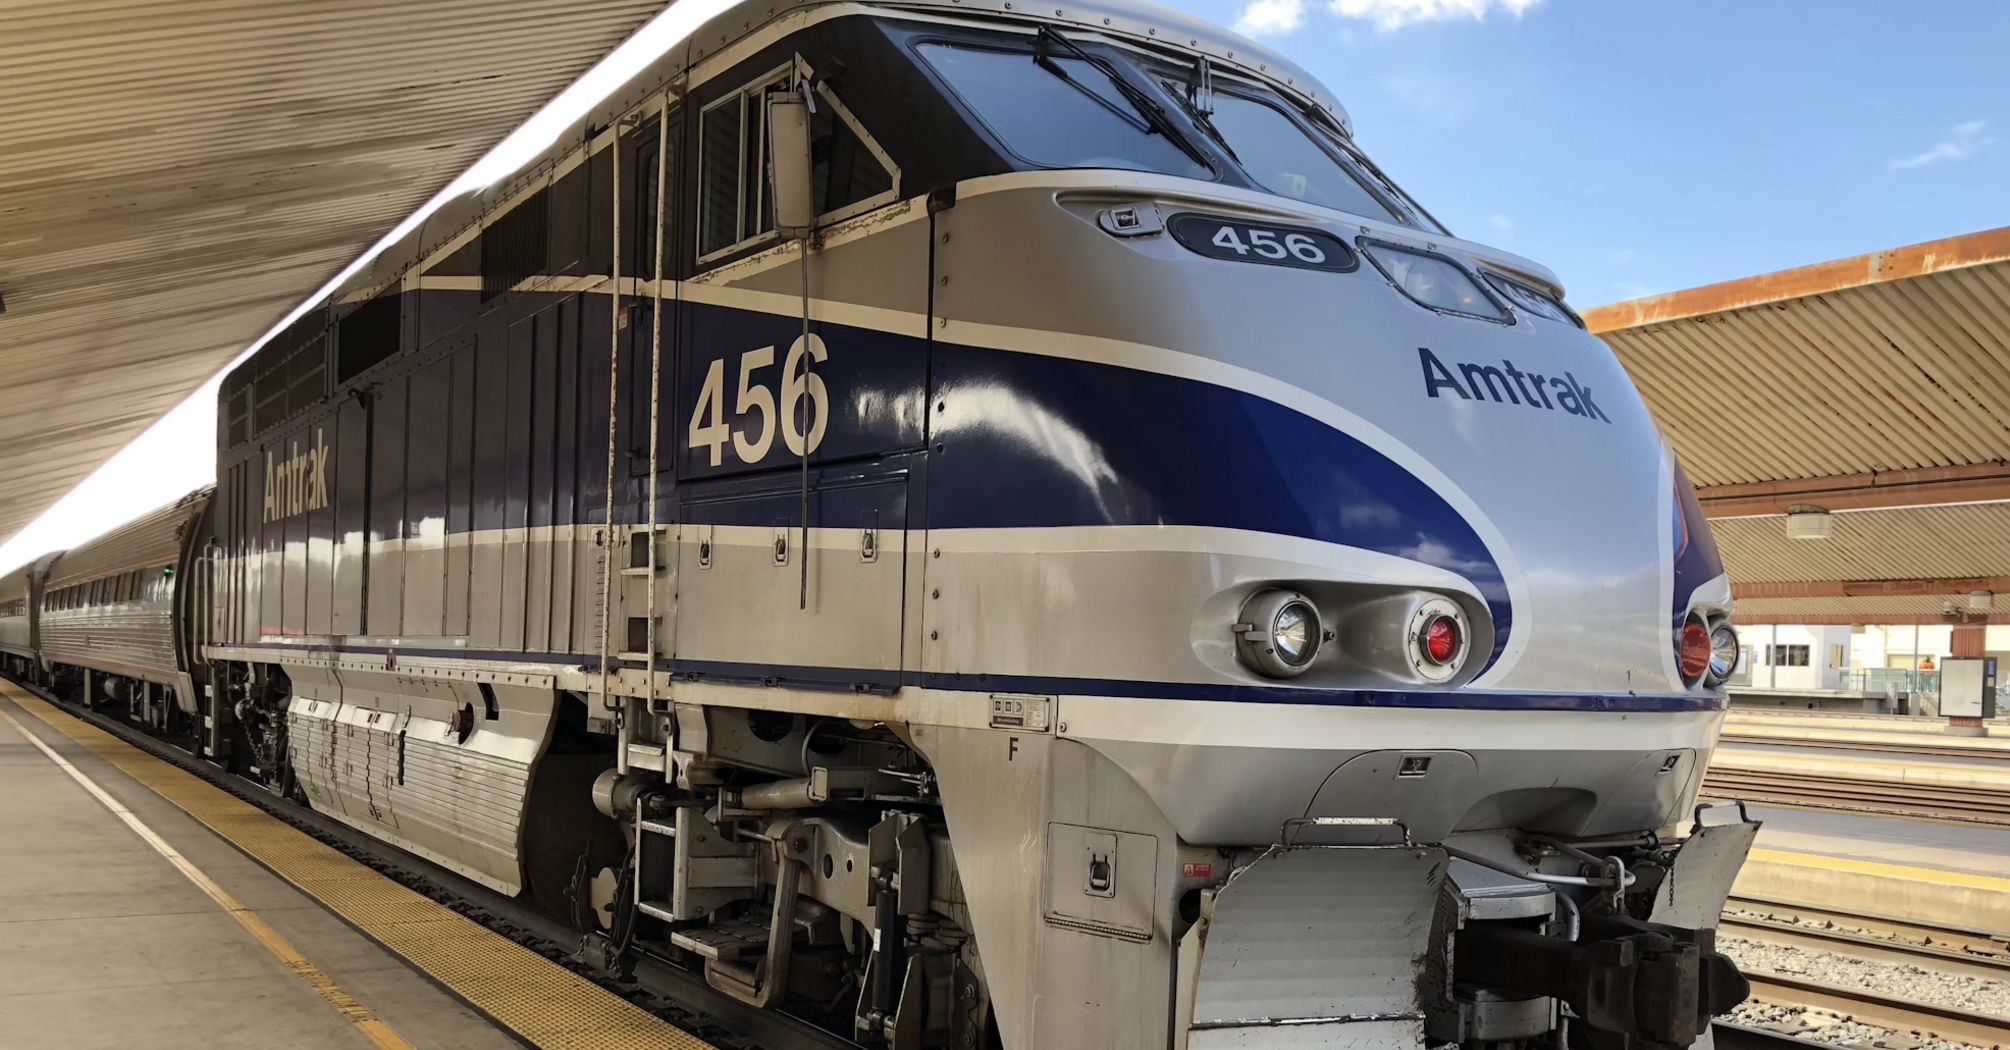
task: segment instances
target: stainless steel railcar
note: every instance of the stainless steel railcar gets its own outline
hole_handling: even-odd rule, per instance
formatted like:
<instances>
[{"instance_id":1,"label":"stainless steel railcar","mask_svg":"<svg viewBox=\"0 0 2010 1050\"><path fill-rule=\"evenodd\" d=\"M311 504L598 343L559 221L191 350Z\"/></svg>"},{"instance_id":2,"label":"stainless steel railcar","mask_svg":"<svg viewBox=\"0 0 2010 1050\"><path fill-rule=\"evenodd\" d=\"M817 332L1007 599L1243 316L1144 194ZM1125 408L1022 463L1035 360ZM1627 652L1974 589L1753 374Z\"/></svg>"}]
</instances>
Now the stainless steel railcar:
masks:
<instances>
[{"instance_id":1,"label":"stainless steel railcar","mask_svg":"<svg viewBox=\"0 0 2010 1050\"><path fill-rule=\"evenodd\" d=\"M32 634L36 668L58 693L92 705L111 700L128 705L133 719L164 733L191 734L199 709L199 685L207 680L199 649L202 640L191 632L207 621L192 612L198 602L196 567L211 490L202 489L71 550L37 561L43 577L34 592Z\"/></svg>"},{"instance_id":2,"label":"stainless steel railcar","mask_svg":"<svg viewBox=\"0 0 2010 1050\"><path fill-rule=\"evenodd\" d=\"M919 1046L1687 1045L1743 988L1710 933L1753 826L1684 823L1720 723L1730 590L1686 482L1616 360L1578 324L1542 266L1449 234L1361 154L1341 106L1290 60L1199 20L1131 0L1020 10L1003 0L742 5L703 27L520 177L442 212L224 382L217 494L201 548L204 745L356 827L575 918L610 966L640 950L684 960L742 1000L799 1011L864 1042Z\"/></svg>"},{"instance_id":3,"label":"stainless steel railcar","mask_svg":"<svg viewBox=\"0 0 2010 1050\"><path fill-rule=\"evenodd\" d=\"M58 552L44 555L0 577L0 662L0 669L20 679L37 679L41 672L38 657L39 634L35 612L41 601L50 566L60 556Z\"/></svg>"}]
</instances>

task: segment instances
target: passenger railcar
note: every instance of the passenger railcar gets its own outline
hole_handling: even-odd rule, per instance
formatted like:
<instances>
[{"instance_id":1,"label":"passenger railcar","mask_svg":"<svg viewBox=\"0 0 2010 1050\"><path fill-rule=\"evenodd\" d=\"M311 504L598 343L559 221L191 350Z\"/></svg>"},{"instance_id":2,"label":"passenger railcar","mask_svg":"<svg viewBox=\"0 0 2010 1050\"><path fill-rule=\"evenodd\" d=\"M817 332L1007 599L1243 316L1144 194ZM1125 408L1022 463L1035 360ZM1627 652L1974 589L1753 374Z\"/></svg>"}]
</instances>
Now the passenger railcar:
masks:
<instances>
[{"instance_id":1,"label":"passenger railcar","mask_svg":"<svg viewBox=\"0 0 2010 1050\"><path fill-rule=\"evenodd\" d=\"M199 709L198 681L207 681L198 652L200 640L189 632L203 620L191 613L198 600L195 574L211 491L204 488L80 546L48 559L36 607L35 643L41 667L55 691L93 705L110 699L130 705L132 718L162 732L189 733Z\"/></svg>"},{"instance_id":2,"label":"passenger railcar","mask_svg":"<svg viewBox=\"0 0 2010 1050\"><path fill-rule=\"evenodd\" d=\"M1450 234L1365 157L1334 97L1284 56L1195 19L1133 0L1027 9L1004 0L743 4L700 29L518 177L439 213L224 381L217 488L194 557L205 749L345 822L576 920L608 966L641 951L684 962L747 1003L793 1009L862 1042L900 1047L1156 1047L1478 1044L1681 1047L1743 992L1710 932L1753 825L1686 825L1721 719L1731 591L1689 487L1624 372L1539 264ZM85 668L84 612L45 603L44 660ZM135 568L85 551L57 563L52 594ZM119 673L156 682L174 653Z\"/></svg>"},{"instance_id":3,"label":"passenger railcar","mask_svg":"<svg viewBox=\"0 0 2010 1050\"><path fill-rule=\"evenodd\" d=\"M57 552L40 556L32 562L0 576L0 662L0 670L23 680L39 678L40 669L37 660L39 633L34 611L40 602L50 566L61 555Z\"/></svg>"}]
</instances>

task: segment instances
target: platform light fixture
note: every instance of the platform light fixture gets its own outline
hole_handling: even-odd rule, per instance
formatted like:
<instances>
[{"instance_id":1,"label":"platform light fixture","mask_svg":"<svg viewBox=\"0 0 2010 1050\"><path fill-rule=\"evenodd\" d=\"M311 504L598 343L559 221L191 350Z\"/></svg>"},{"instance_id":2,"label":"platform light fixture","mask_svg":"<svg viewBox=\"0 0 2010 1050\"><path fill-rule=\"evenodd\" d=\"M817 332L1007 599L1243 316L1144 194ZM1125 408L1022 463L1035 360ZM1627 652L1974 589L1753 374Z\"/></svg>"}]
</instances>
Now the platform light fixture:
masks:
<instances>
[{"instance_id":1,"label":"platform light fixture","mask_svg":"<svg viewBox=\"0 0 2010 1050\"><path fill-rule=\"evenodd\" d=\"M1827 510L1818 506L1803 504L1789 506L1786 518L1786 533L1788 538L1798 540L1827 540L1833 535L1833 515Z\"/></svg>"}]
</instances>

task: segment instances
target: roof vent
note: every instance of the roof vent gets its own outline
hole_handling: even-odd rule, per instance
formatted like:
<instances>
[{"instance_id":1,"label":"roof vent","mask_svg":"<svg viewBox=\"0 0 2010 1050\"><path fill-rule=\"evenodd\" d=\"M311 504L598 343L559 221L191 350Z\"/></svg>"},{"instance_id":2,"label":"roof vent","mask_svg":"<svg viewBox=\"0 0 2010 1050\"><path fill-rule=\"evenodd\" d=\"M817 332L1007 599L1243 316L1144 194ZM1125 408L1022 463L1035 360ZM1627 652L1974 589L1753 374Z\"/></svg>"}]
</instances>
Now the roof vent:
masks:
<instances>
[{"instance_id":1,"label":"roof vent","mask_svg":"<svg viewBox=\"0 0 2010 1050\"><path fill-rule=\"evenodd\" d=\"M1819 506L1800 504L1789 507L1786 519L1786 533L1788 538L1798 540L1824 540L1830 538L1833 532L1833 515Z\"/></svg>"}]
</instances>

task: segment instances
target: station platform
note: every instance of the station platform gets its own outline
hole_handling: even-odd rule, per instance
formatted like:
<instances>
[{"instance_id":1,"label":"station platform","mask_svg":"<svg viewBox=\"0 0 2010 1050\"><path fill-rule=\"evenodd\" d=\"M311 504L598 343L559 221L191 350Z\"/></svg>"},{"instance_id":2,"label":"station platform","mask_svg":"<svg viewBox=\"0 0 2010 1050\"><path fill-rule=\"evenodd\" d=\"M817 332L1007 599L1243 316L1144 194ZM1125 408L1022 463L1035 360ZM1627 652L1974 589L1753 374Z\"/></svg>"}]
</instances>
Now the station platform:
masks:
<instances>
[{"instance_id":1,"label":"station platform","mask_svg":"<svg viewBox=\"0 0 2010 1050\"><path fill-rule=\"evenodd\" d=\"M1939 749L1971 751L1978 754L2010 759L2010 723L1995 719L1984 721L1984 727L1990 735L1978 737L1957 736L1946 733L1947 719L1927 716L1822 713L1816 712L1762 713L1731 711L1727 716L1723 734L1738 741L1762 740L1780 742L1830 743L1841 745L1886 745L1898 748L1929 746Z\"/></svg>"},{"instance_id":2,"label":"station platform","mask_svg":"<svg viewBox=\"0 0 2010 1050\"><path fill-rule=\"evenodd\" d=\"M0 900L0 1046L180 1050L339 1048L483 1050L627 1047L709 1050L708 1044L541 956L407 888L226 792L12 686L0 685Z\"/></svg>"},{"instance_id":3,"label":"station platform","mask_svg":"<svg viewBox=\"0 0 2010 1050\"><path fill-rule=\"evenodd\" d=\"M1874 913L1944 925L2010 934L2010 829L1893 817L1751 805L1749 814L1765 823L1734 888L1735 893Z\"/></svg>"},{"instance_id":4,"label":"station platform","mask_svg":"<svg viewBox=\"0 0 2010 1050\"><path fill-rule=\"evenodd\" d=\"M1843 750L1823 747L1814 741L1763 745L1725 744L1712 754L1711 768L1787 774L1800 776L1871 780L1892 783L2010 793L2010 755L2002 758L1970 754L1913 754L1896 747L1886 750Z\"/></svg>"}]
</instances>

